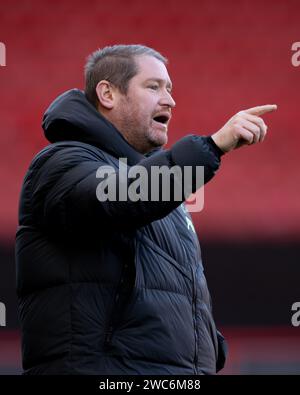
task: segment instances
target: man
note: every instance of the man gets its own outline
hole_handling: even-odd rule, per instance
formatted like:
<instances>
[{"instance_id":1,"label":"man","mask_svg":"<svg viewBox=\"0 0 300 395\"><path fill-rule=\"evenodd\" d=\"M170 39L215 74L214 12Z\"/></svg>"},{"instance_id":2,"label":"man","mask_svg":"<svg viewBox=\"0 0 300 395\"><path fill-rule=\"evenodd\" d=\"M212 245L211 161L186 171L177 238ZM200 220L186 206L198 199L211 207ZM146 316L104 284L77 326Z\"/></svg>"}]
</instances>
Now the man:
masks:
<instances>
[{"instance_id":1,"label":"man","mask_svg":"<svg viewBox=\"0 0 300 395\"><path fill-rule=\"evenodd\" d=\"M74 89L58 97L46 111L43 122L46 137L51 143L34 158L24 181L20 204L19 225L16 242L17 284L22 331L23 365L25 374L181 374L189 375L214 374L223 366L225 358L223 337L217 332L211 312L210 298L204 275L198 240L190 225L191 219L182 204L185 196L177 201L171 193L170 201L156 200L107 199L100 202L96 193L99 182L96 170L108 164L115 172L106 178L106 182L128 188L133 180L121 174L119 158L126 158L129 169L139 164L149 175L154 165L180 168L204 166L204 182L210 181L219 166L221 155L243 145L254 144L264 139L267 127L259 116L277 107L270 105L258 107L242 112L231 118L223 128L210 137L188 136L181 139L168 150L160 149L167 141L167 130L175 103L172 97L172 84L166 68L166 59L153 49L138 45L118 45L100 50L91 55L87 63L85 92ZM201 184L193 172L191 191L195 192ZM176 185L175 175L171 184Z\"/></svg>"}]
</instances>

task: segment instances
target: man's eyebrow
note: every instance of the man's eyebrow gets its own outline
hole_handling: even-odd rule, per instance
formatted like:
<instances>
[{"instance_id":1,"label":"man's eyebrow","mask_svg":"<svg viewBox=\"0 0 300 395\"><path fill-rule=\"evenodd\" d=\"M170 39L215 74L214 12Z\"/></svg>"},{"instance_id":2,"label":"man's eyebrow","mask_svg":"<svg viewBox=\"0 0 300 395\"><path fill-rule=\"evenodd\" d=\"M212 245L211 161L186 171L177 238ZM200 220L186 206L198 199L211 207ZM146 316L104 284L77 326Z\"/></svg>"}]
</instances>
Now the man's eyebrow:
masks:
<instances>
[{"instance_id":1,"label":"man's eyebrow","mask_svg":"<svg viewBox=\"0 0 300 395\"><path fill-rule=\"evenodd\" d=\"M160 83L165 83L165 80L164 79L156 78L148 78L146 81L146 82L153 81ZM169 80L166 84L167 88L170 88L172 91L172 84Z\"/></svg>"}]
</instances>

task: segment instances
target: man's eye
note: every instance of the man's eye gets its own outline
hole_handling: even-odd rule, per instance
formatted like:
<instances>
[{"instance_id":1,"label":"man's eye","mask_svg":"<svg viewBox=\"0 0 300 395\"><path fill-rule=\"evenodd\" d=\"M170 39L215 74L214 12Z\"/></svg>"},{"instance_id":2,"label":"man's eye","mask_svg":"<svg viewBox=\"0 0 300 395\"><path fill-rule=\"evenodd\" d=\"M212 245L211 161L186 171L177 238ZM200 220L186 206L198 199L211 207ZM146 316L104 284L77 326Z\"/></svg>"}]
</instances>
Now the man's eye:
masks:
<instances>
[{"instance_id":1,"label":"man's eye","mask_svg":"<svg viewBox=\"0 0 300 395\"><path fill-rule=\"evenodd\" d=\"M157 85L152 85L148 86L148 87L153 90L156 90L160 87Z\"/></svg>"}]
</instances>

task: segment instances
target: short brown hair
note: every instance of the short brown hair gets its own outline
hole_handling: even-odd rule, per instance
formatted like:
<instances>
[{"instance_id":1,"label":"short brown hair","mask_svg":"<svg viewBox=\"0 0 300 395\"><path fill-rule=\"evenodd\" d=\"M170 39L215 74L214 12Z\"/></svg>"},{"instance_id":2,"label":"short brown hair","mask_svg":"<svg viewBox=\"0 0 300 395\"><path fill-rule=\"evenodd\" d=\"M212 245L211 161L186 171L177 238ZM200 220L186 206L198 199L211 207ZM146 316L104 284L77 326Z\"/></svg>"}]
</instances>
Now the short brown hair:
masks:
<instances>
[{"instance_id":1,"label":"short brown hair","mask_svg":"<svg viewBox=\"0 0 300 395\"><path fill-rule=\"evenodd\" d=\"M96 92L96 87L99 81L106 80L110 82L119 89L121 93L126 94L127 92L129 80L137 74L138 70L135 60L136 56L146 55L153 56L165 64L167 64L167 59L154 49L141 45L115 45L113 46L108 46L97 50L88 57L85 67L85 93L88 100L97 108L98 102L98 98Z\"/></svg>"}]
</instances>

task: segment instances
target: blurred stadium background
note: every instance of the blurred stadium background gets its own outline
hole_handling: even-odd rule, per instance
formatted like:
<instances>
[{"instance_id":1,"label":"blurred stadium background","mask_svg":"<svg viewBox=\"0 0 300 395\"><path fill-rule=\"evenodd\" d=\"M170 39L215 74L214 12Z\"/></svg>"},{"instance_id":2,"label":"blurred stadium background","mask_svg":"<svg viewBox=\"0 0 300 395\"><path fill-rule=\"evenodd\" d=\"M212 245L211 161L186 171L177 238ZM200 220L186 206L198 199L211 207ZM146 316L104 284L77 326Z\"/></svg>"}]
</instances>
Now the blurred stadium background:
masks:
<instances>
[{"instance_id":1,"label":"blurred stadium background","mask_svg":"<svg viewBox=\"0 0 300 395\"><path fill-rule=\"evenodd\" d=\"M230 353L224 373L241 374L300 374L300 327L292 327L291 320L293 303L300 300L300 267L299 263L300 241L299 157L300 141L299 121L300 99L300 67L294 67L291 62L293 42L300 41L300 3L296 0L248 1L184 0L154 0L146 2L140 0L40 1L5 1L0 4L0 41L6 45L6 67L0 67L0 291L0 301L6 305L6 327L0 327L0 374L12 374L21 372L20 337L17 315L15 289L14 236L17 224L18 198L23 177L33 156L47 144L40 127L43 113L50 102L63 91L74 87L83 88L83 65L88 54L97 48L118 43L141 43L155 48L163 53L170 61L169 71L174 85L174 94L177 104L170 130L170 144L188 133L210 134L222 126L226 120L239 110L262 104L277 103L278 112L264 116L270 132L263 144L239 150L225 157L217 177L206 187L204 212L192 214L200 240L217 323L229 341Z\"/></svg>"}]
</instances>

